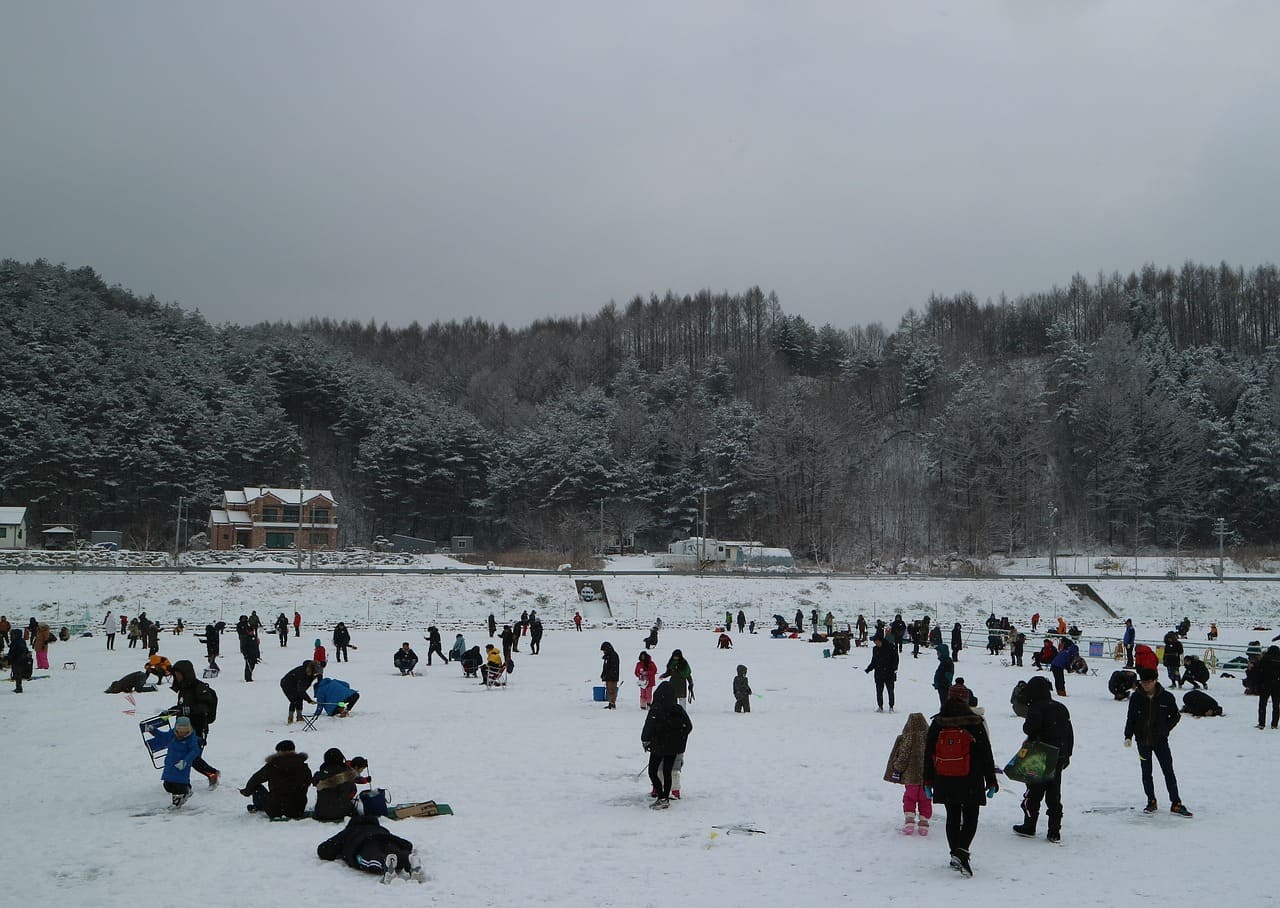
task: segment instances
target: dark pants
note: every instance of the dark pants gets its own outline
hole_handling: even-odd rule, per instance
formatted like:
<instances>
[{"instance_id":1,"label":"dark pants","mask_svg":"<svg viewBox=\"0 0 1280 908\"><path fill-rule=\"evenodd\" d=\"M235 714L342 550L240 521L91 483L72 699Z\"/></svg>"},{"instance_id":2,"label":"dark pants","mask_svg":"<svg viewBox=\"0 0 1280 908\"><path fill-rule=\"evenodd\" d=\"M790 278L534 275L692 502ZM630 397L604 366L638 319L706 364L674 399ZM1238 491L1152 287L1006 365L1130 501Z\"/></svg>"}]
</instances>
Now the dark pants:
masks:
<instances>
[{"instance_id":1,"label":"dark pants","mask_svg":"<svg viewBox=\"0 0 1280 908\"><path fill-rule=\"evenodd\" d=\"M1126 661L1124 667L1130 669L1135 668L1134 657L1135 644L1124 644L1125 656Z\"/></svg>"},{"instance_id":2,"label":"dark pants","mask_svg":"<svg viewBox=\"0 0 1280 908\"><path fill-rule=\"evenodd\" d=\"M253 672L255 664L254 660L246 657L244 667L244 680L250 683L253 679Z\"/></svg>"},{"instance_id":3,"label":"dark pants","mask_svg":"<svg viewBox=\"0 0 1280 908\"><path fill-rule=\"evenodd\" d=\"M735 704L734 709L735 713L750 713L750 701L749 697L735 698Z\"/></svg>"},{"instance_id":4,"label":"dark pants","mask_svg":"<svg viewBox=\"0 0 1280 908\"><path fill-rule=\"evenodd\" d=\"M163 787L166 792L175 795L182 795L191 792L191 785L186 783L163 781Z\"/></svg>"},{"instance_id":5,"label":"dark pants","mask_svg":"<svg viewBox=\"0 0 1280 908\"><path fill-rule=\"evenodd\" d=\"M895 683L893 679L885 680L876 677L874 680L876 691L877 706L882 709L884 705L884 694L887 690L888 696L888 700L890 709L894 708L895 704L894 687Z\"/></svg>"},{"instance_id":6,"label":"dark pants","mask_svg":"<svg viewBox=\"0 0 1280 908\"><path fill-rule=\"evenodd\" d=\"M348 650L347 645L335 644L335 660L339 662L349 661Z\"/></svg>"},{"instance_id":7,"label":"dark pants","mask_svg":"<svg viewBox=\"0 0 1280 908\"><path fill-rule=\"evenodd\" d=\"M541 637L530 637L530 650L531 654L539 654L540 650Z\"/></svg>"},{"instance_id":8,"label":"dark pants","mask_svg":"<svg viewBox=\"0 0 1280 908\"><path fill-rule=\"evenodd\" d=\"M409 856L413 849L412 844L400 837L388 835L372 837L360 846L355 856L356 865L359 869L374 873L384 873L388 855L395 854L397 858L396 864L399 869L409 869Z\"/></svg>"},{"instance_id":9,"label":"dark pants","mask_svg":"<svg viewBox=\"0 0 1280 908\"><path fill-rule=\"evenodd\" d=\"M436 643L430 644L428 655L428 666L432 665L432 653L439 655L447 664L449 660L442 650L440 644Z\"/></svg>"},{"instance_id":10,"label":"dark pants","mask_svg":"<svg viewBox=\"0 0 1280 908\"><path fill-rule=\"evenodd\" d=\"M287 627L278 630L278 634L281 647L286 647L288 638Z\"/></svg>"},{"instance_id":11,"label":"dark pants","mask_svg":"<svg viewBox=\"0 0 1280 908\"><path fill-rule=\"evenodd\" d=\"M946 688L937 690L940 702L940 706L945 706L947 702L949 690Z\"/></svg>"},{"instance_id":12,"label":"dark pants","mask_svg":"<svg viewBox=\"0 0 1280 908\"><path fill-rule=\"evenodd\" d=\"M672 754L663 755L650 753L648 773L654 790L660 798L669 798L671 790L671 783L676 755Z\"/></svg>"},{"instance_id":13,"label":"dark pants","mask_svg":"<svg viewBox=\"0 0 1280 908\"><path fill-rule=\"evenodd\" d=\"M1022 807L1026 822L1033 830L1043 801L1047 807L1048 825L1048 833L1060 833L1063 810L1061 798L1061 770L1057 770L1052 780L1036 785L1028 785L1022 801Z\"/></svg>"},{"instance_id":14,"label":"dark pants","mask_svg":"<svg viewBox=\"0 0 1280 908\"><path fill-rule=\"evenodd\" d=\"M963 851L967 853L975 836L980 812L980 804L974 800L966 802L944 802L947 814L945 827L948 845L952 852Z\"/></svg>"},{"instance_id":15,"label":"dark pants","mask_svg":"<svg viewBox=\"0 0 1280 908\"><path fill-rule=\"evenodd\" d=\"M1139 742L1137 744L1141 765L1142 780L1145 793L1149 801L1155 800L1152 761L1153 755L1159 762L1165 781L1169 797L1172 803L1179 803L1180 799L1172 757L1167 738L1152 745Z\"/></svg>"},{"instance_id":16,"label":"dark pants","mask_svg":"<svg viewBox=\"0 0 1280 908\"><path fill-rule=\"evenodd\" d=\"M1054 678L1056 693L1060 696L1066 695L1065 684L1065 669L1057 666L1051 666L1050 669Z\"/></svg>"},{"instance_id":17,"label":"dark pants","mask_svg":"<svg viewBox=\"0 0 1280 908\"><path fill-rule=\"evenodd\" d=\"M1011 664L1016 666L1023 667L1023 647L1015 644L1011 649Z\"/></svg>"},{"instance_id":18,"label":"dark pants","mask_svg":"<svg viewBox=\"0 0 1280 908\"><path fill-rule=\"evenodd\" d=\"M107 650L114 650L115 633L110 633L106 635L106 646Z\"/></svg>"},{"instance_id":19,"label":"dark pants","mask_svg":"<svg viewBox=\"0 0 1280 908\"><path fill-rule=\"evenodd\" d=\"M1266 705L1269 697L1271 702L1271 728L1276 729L1280 724L1280 689L1274 688L1265 688L1259 693L1258 712L1258 725L1261 726L1265 724Z\"/></svg>"},{"instance_id":20,"label":"dark pants","mask_svg":"<svg viewBox=\"0 0 1280 908\"><path fill-rule=\"evenodd\" d=\"M294 626L295 633L295 637L300 637L300 624Z\"/></svg>"},{"instance_id":21,"label":"dark pants","mask_svg":"<svg viewBox=\"0 0 1280 908\"><path fill-rule=\"evenodd\" d=\"M1164 664L1169 675L1171 685L1181 687L1182 683L1178 673L1179 667L1177 659L1171 662L1166 660Z\"/></svg>"}]
</instances>

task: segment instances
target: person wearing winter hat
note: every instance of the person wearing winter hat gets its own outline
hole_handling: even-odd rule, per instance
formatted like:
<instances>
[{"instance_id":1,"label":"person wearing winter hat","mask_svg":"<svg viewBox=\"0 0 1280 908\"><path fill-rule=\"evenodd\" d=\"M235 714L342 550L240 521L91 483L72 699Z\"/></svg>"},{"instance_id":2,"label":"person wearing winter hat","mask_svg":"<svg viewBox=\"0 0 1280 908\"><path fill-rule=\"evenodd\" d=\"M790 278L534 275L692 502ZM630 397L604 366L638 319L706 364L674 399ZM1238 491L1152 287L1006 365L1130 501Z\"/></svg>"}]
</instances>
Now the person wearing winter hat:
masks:
<instances>
[{"instance_id":1,"label":"person wearing winter hat","mask_svg":"<svg viewBox=\"0 0 1280 908\"><path fill-rule=\"evenodd\" d=\"M895 689L896 675L899 665L899 656L897 648L886 643L883 635L878 632L874 638L870 661L864 673L874 673L873 678L876 692L877 712L884 712L884 695L887 690L890 713L895 709Z\"/></svg>"},{"instance_id":2,"label":"person wearing winter hat","mask_svg":"<svg viewBox=\"0 0 1280 908\"><path fill-rule=\"evenodd\" d=\"M246 808L250 812L263 812L270 818L288 817L298 819L305 815L309 787L311 783L311 772L306 762L307 754L296 751L292 740L283 740L276 744L275 752L266 758L263 767L253 774L240 791L241 796L252 798L252 803Z\"/></svg>"},{"instance_id":3,"label":"person wearing winter hat","mask_svg":"<svg viewBox=\"0 0 1280 908\"><path fill-rule=\"evenodd\" d=\"M733 692L735 700L734 713L750 713L750 698L752 693L747 676L748 668L744 665L738 665L733 683Z\"/></svg>"},{"instance_id":4,"label":"person wearing winter hat","mask_svg":"<svg viewBox=\"0 0 1280 908\"><path fill-rule=\"evenodd\" d=\"M954 664L946 643L938 643L935 648L938 659L938 665L935 671L932 685L939 695L940 706L945 706L954 675Z\"/></svg>"},{"instance_id":5,"label":"person wearing winter hat","mask_svg":"<svg viewBox=\"0 0 1280 908\"><path fill-rule=\"evenodd\" d=\"M606 690L607 704L605 709L616 709L616 700L618 684L620 676L620 657L608 641L601 644L600 650L602 654L602 672L600 678L604 683Z\"/></svg>"},{"instance_id":6,"label":"person wearing winter hat","mask_svg":"<svg viewBox=\"0 0 1280 908\"><path fill-rule=\"evenodd\" d=\"M1151 814L1159 808L1155 797L1152 764L1153 757L1159 762L1171 803L1170 812L1189 818L1193 815L1181 802L1168 737L1181 718L1174 696L1159 685L1157 669L1144 667L1139 669L1139 689L1130 697L1124 734L1124 745L1130 748L1137 737L1143 786L1148 801L1143 811Z\"/></svg>"},{"instance_id":7,"label":"person wearing winter hat","mask_svg":"<svg viewBox=\"0 0 1280 908\"><path fill-rule=\"evenodd\" d=\"M210 724L216 721L217 709L217 696L211 687L197 676L193 664L188 660L180 660L172 665L172 689L177 693L177 703L169 710L170 714L183 716L190 719L192 728L200 746L200 753L195 756L191 767L208 779L210 789L216 788L220 779L220 772L203 758L203 751L207 747Z\"/></svg>"},{"instance_id":8,"label":"person wearing winter hat","mask_svg":"<svg viewBox=\"0 0 1280 908\"><path fill-rule=\"evenodd\" d=\"M322 671L327 665L327 651L320 638L315 638L313 646L313 655L312 660Z\"/></svg>"},{"instance_id":9,"label":"person wearing winter hat","mask_svg":"<svg viewBox=\"0 0 1280 908\"><path fill-rule=\"evenodd\" d=\"M190 774L193 764L200 757L201 745L188 716L178 716L172 729L154 729L153 734L156 745L166 747L162 781L164 790L172 795L173 808L181 807L191 796Z\"/></svg>"},{"instance_id":10,"label":"person wearing winter hat","mask_svg":"<svg viewBox=\"0 0 1280 908\"><path fill-rule=\"evenodd\" d=\"M1059 751L1053 776L1038 784L1029 784L1022 800L1023 822L1012 828L1019 836L1034 837L1041 803L1046 803L1048 819L1047 840L1054 843L1059 843L1063 812L1061 797L1062 774L1069 765L1074 743L1073 729L1068 708L1052 699L1052 683L1042 675L1028 679L1025 690L1028 708L1023 730L1028 742L1038 742L1056 747Z\"/></svg>"},{"instance_id":11,"label":"person wearing winter hat","mask_svg":"<svg viewBox=\"0 0 1280 908\"><path fill-rule=\"evenodd\" d=\"M963 677L957 677L948 690L947 695L947 700L956 700L972 708L978 706L978 699L966 685Z\"/></svg>"},{"instance_id":12,"label":"person wearing winter hat","mask_svg":"<svg viewBox=\"0 0 1280 908\"><path fill-rule=\"evenodd\" d=\"M346 759L341 750L332 747L325 752L323 762L311 780L317 792L313 818L322 822L340 822L355 814L354 801L357 791L356 779L361 775Z\"/></svg>"}]
</instances>

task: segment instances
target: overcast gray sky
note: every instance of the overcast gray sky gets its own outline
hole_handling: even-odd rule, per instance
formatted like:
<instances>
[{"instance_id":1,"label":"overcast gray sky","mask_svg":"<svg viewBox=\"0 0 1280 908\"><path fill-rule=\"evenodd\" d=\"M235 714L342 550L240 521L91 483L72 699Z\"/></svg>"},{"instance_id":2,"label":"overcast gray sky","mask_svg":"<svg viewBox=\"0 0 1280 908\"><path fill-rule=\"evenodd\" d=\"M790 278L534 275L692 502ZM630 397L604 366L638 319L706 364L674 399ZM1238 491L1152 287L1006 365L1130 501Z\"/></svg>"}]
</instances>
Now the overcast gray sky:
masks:
<instances>
[{"instance_id":1,"label":"overcast gray sky","mask_svg":"<svg viewBox=\"0 0 1280 908\"><path fill-rule=\"evenodd\" d=\"M474 316L519 327L545 315L592 313L611 300L671 291L775 289L786 311L841 327L881 320L889 327L931 293L1021 294L1109 270L1197 261L1253 265L1276 260L1280 195L1280 68L1275 64L1280 2L785 2L248 2L8 2L0 25L0 257L93 266L109 282L202 311L214 323L326 316L402 324Z\"/></svg>"}]
</instances>

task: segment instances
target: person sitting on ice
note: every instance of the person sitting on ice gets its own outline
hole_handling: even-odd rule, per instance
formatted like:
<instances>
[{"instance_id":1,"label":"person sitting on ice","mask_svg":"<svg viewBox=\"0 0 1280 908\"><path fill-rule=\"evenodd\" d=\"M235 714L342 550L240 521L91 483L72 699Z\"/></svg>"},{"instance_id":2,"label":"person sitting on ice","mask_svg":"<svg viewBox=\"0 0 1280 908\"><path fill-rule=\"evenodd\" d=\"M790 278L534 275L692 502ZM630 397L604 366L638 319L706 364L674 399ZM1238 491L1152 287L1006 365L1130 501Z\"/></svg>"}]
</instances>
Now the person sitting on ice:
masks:
<instances>
[{"instance_id":1,"label":"person sitting on ice","mask_svg":"<svg viewBox=\"0 0 1280 908\"><path fill-rule=\"evenodd\" d=\"M393 657L393 664L399 671L401 675L408 675L413 673L415 667L419 661L417 656L407 641L402 643L401 647L396 651Z\"/></svg>"},{"instance_id":2,"label":"person sitting on ice","mask_svg":"<svg viewBox=\"0 0 1280 908\"><path fill-rule=\"evenodd\" d=\"M346 682L337 678L322 677L316 683L315 689L316 699L316 714L322 712L329 716L348 717L361 695Z\"/></svg>"},{"instance_id":3,"label":"person sitting on ice","mask_svg":"<svg viewBox=\"0 0 1280 908\"><path fill-rule=\"evenodd\" d=\"M1054 645L1051 638L1046 637L1042 648L1032 655L1034 669L1039 670L1049 667L1049 665L1057 655L1058 651Z\"/></svg>"},{"instance_id":4,"label":"person sitting on ice","mask_svg":"<svg viewBox=\"0 0 1280 908\"><path fill-rule=\"evenodd\" d=\"M426 878L421 861L411 841L395 835L382 826L374 816L353 816L343 830L317 846L317 855L321 860L332 861L341 859L351 868L382 875L382 882L389 883L395 878L412 879L424 884Z\"/></svg>"},{"instance_id":5,"label":"person sitting on ice","mask_svg":"<svg viewBox=\"0 0 1280 908\"><path fill-rule=\"evenodd\" d=\"M493 644L487 644L483 684L490 685L496 683L502 673L504 666L501 653Z\"/></svg>"},{"instance_id":6,"label":"person sitting on ice","mask_svg":"<svg viewBox=\"0 0 1280 908\"><path fill-rule=\"evenodd\" d=\"M1205 692L1198 689L1194 689L1184 694L1181 712L1192 715L1197 718L1220 716L1224 715L1223 709L1214 698Z\"/></svg>"},{"instance_id":7,"label":"person sitting on ice","mask_svg":"<svg viewBox=\"0 0 1280 908\"><path fill-rule=\"evenodd\" d=\"M249 812L262 812L272 819L283 817L297 819L304 818L312 774L306 762L307 754L296 751L292 740L283 740L276 744L274 753L265 759L264 766L252 775L240 792L242 796L252 798L252 803L246 807Z\"/></svg>"},{"instance_id":8,"label":"person sitting on ice","mask_svg":"<svg viewBox=\"0 0 1280 908\"><path fill-rule=\"evenodd\" d=\"M718 638L717 648L722 649L731 649L733 645L731 639L727 633L721 633Z\"/></svg>"},{"instance_id":9,"label":"person sitting on ice","mask_svg":"<svg viewBox=\"0 0 1280 908\"><path fill-rule=\"evenodd\" d=\"M449 653L449 661L461 661L467 650L466 642L462 634L457 634L454 642Z\"/></svg>"},{"instance_id":10,"label":"person sitting on ice","mask_svg":"<svg viewBox=\"0 0 1280 908\"><path fill-rule=\"evenodd\" d=\"M483 661L479 646L473 646L464 653L460 660L464 673L464 677L475 677Z\"/></svg>"}]
</instances>

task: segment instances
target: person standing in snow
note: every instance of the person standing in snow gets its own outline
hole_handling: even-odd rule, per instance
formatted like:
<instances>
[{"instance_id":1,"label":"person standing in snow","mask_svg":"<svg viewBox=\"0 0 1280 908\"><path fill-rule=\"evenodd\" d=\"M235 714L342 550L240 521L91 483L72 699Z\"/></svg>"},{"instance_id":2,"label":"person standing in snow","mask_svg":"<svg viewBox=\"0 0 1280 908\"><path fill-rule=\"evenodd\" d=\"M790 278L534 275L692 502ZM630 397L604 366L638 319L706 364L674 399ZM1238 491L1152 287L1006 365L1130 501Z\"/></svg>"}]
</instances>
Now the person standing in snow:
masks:
<instances>
[{"instance_id":1,"label":"person standing in snow","mask_svg":"<svg viewBox=\"0 0 1280 908\"><path fill-rule=\"evenodd\" d=\"M579 611L575 611L573 619L576 631L581 632L582 630L582 617Z\"/></svg>"},{"instance_id":2,"label":"person standing in snow","mask_svg":"<svg viewBox=\"0 0 1280 908\"><path fill-rule=\"evenodd\" d=\"M752 693L747 676L747 666L738 664L733 684L733 692L735 700L734 713L750 713L750 698Z\"/></svg>"},{"instance_id":3,"label":"person standing in snow","mask_svg":"<svg viewBox=\"0 0 1280 908\"><path fill-rule=\"evenodd\" d=\"M1277 729L1280 718L1280 647L1271 644L1258 661L1255 668L1254 677L1259 693L1257 729L1264 729L1265 725L1267 702L1271 702L1271 729Z\"/></svg>"},{"instance_id":4,"label":"person standing in snow","mask_svg":"<svg viewBox=\"0 0 1280 908\"><path fill-rule=\"evenodd\" d=\"M651 806L655 809L668 809L672 795L676 758L685 752L688 736L693 729L693 724L684 708L677 702L675 690L671 682L663 682L656 688L651 706L647 713L641 736L643 749L650 754L648 772L655 800Z\"/></svg>"},{"instance_id":5,"label":"person standing in snow","mask_svg":"<svg viewBox=\"0 0 1280 908\"><path fill-rule=\"evenodd\" d=\"M649 709L656 682L657 667L647 651L641 650L634 671L640 693L640 709Z\"/></svg>"},{"instance_id":6,"label":"person standing in snow","mask_svg":"<svg viewBox=\"0 0 1280 908\"><path fill-rule=\"evenodd\" d=\"M1053 675L1055 687L1058 697L1066 697L1065 675L1079 655L1079 648L1070 637L1064 636L1059 638L1058 651L1050 663L1050 669Z\"/></svg>"},{"instance_id":7,"label":"person standing in snow","mask_svg":"<svg viewBox=\"0 0 1280 908\"><path fill-rule=\"evenodd\" d=\"M200 753L195 756L191 766L207 778L211 790L217 787L221 773L202 757L207 744L210 726L216 720L217 698L211 687L197 677L193 664L188 660L178 660L171 668L172 682L171 687L177 694L177 704L169 712L189 719L193 731L199 743Z\"/></svg>"},{"instance_id":8,"label":"person standing in snow","mask_svg":"<svg viewBox=\"0 0 1280 908\"><path fill-rule=\"evenodd\" d=\"M32 658L26 642L23 637L23 631L14 627L10 632L10 642L8 656L12 679L15 685L14 693L23 693L23 681L29 679L32 674Z\"/></svg>"},{"instance_id":9,"label":"person standing in snow","mask_svg":"<svg viewBox=\"0 0 1280 908\"><path fill-rule=\"evenodd\" d=\"M953 661L958 661L960 651L963 647L963 631L959 621L955 622L951 631L951 656Z\"/></svg>"},{"instance_id":10,"label":"person standing in snow","mask_svg":"<svg viewBox=\"0 0 1280 908\"><path fill-rule=\"evenodd\" d=\"M1053 777L1039 784L1029 784L1022 800L1023 822L1012 828L1018 835L1030 837L1035 835L1040 805L1043 800L1047 808L1048 824L1047 841L1059 843L1063 813L1061 794L1062 774L1069 765L1074 743L1073 729L1068 709L1061 703L1053 700L1050 681L1043 676L1035 676L1027 681L1025 691L1028 712L1022 727L1028 741L1050 745L1058 748L1058 757Z\"/></svg>"},{"instance_id":11,"label":"person standing in snow","mask_svg":"<svg viewBox=\"0 0 1280 908\"><path fill-rule=\"evenodd\" d=\"M895 702L894 690L899 662L899 655L895 646L887 644L883 636L878 633L872 640L873 645L870 662L866 668L865 673L875 672L873 677L876 691L877 712L884 712L884 695L887 689L890 712L894 710Z\"/></svg>"},{"instance_id":12,"label":"person standing in snow","mask_svg":"<svg viewBox=\"0 0 1280 908\"><path fill-rule=\"evenodd\" d=\"M686 699L693 700L693 681L691 667L683 655L681 650L675 649L660 679L669 679L672 685L673 695L678 705L684 708Z\"/></svg>"},{"instance_id":13,"label":"person standing in snow","mask_svg":"<svg viewBox=\"0 0 1280 908\"><path fill-rule=\"evenodd\" d=\"M253 682L253 670L260 660L260 645L256 635L253 631L247 616L241 615L236 627L240 649L244 662L244 681Z\"/></svg>"},{"instance_id":14,"label":"person standing in snow","mask_svg":"<svg viewBox=\"0 0 1280 908\"><path fill-rule=\"evenodd\" d=\"M181 807L191 796L190 774L193 764L200 756L201 748L198 738L194 733L190 719L179 715L172 730L159 728L152 731L156 744L167 748L161 777L164 790L172 796L173 808Z\"/></svg>"},{"instance_id":15,"label":"person standing in snow","mask_svg":"<svg viewBox=\"0 0 1280 908\"><path fill-rule=\"evenodd\" d=\"M1143 787L1148 801L1143 812L1152 813L1159 809L1155 796L1152 765L1153 756L1159 762L1171 803L1170 812L1189 818L1193 815L1181 801L1168 739L1171 732L1180 720L1180 713L1174 696L1159 685L1157 670L1143 667L1139 671L1139 689L1130 697L1124 734L1124 747L1131 747L1137 737Z\"/></svg>"},{"instance_id":16,"label":"person standing in snow","mask_svg":"<svg viewBox=\"0 0 1280 908\"><path fill-rule=\"evenodd\" d=\"M49 670L48 648L52 639L52 632L47 624L39 623L34 633L32 648L35 653L36 668L43 670Z\"/></svg>"},{"instance_id":17,"label":"person standing in snow","mask_svg":"<svg viewBox=\"0 0 1280 908\"><path fill-rule=\"evenodd\" d=\"M540 654L540 648L544 630L541 620L536 614L532 614L530 620L529 628L530 646L530 654Z\"/></svg>"},{"instance_id":18,"label":"person standing in snow","mask_svg":"<svg viewBox=\"0 0 1280 908\"><path fill-rule=\"evenodd\" d=\"M1125 669L1134 669L1134 649L1136 637L1136 632L1131 619L1125 619L1125 629L1123 633L1122 642L1125 654Z\"/></svg>"},{"instance_id":19,"label":"person standing in snow","mask_svg":"<svg viewBox=\"0 0 1280 908\"><path fill-rule=\"evenodd\" d=\"M289 625L288 620L284 613L280 613L274 623L275 631L279 639L279 644L282 648L287 646Z\"/></svg>"},{"instance_id":20,"label":"person standing in snow","mask_svg":"<svg viewBox=\"0 0 1280 908\"><path fill-rule=\"evenodd\" d=\"M302 705L304 701L312 704L316 702L310 695L309 691L318 674L315 664L312 660L306 660L300 665L292 669L281 678L280 686L289 703L289 712L287 724L302 720Z\"/></svg>"},{"instance_id":21,"label":"person standing in snow","mask_svg":"<svg viewBox=\"0 0 1280 908\"><path fill-rule=\"evenodd\" d=\"M604 683L606 691L607 703L605 709L616 709L616 700L618 683L620 676L620 658L610 643L606 641L601 644L600 650L602 654L602 672L600 678Z\"/></svg>"},{"instance_id":22,"label":"person standing in snow","mask_svg":"<svg viewBox=\"0 0 1280 908\"><path fill-rule=\"evenodd\" d=\"M302 622L302 618L299 611L295 611L293 618L293 625L295 633L295 638L300 638L300 629Z\"/></svg>"},{"instance_id":23,"label":"person standing in snow","mask_svg":"<svg viewBox=\"0 0 1280 908\"><path fill-rule=\"evenodd\" d=\"M496 622L494 614L490 613L487 620L488 632L491 639L496 635Z\"/></svg>"},{"instance_id":24,"label":"person standing in snow","mask_svg":"<svg viewBox=\"0 0 1280 908\"><path fill-rule=\"evenodd\" d=\"M943 804L947 811L946 830L951 866L967 877L972 876L969 851L976 832L981 807L999 791L991 745L982 717L973 712L967 704L958 699L948 698L930 725L927 733L923 769L924 791L926 798Z\"/></svg>"},{"instance_id":25,"label":"person standing in snow","mask_svg":"<svg viewBox=\"0 0 1280 908\"><path fill-rule=\"evenodd\" d=\"M322 643L321 638L315 638L313 644L313 653L312 660L322 672L327 666L327 651Z\"/></svg>"},{"instance_id":26,"label":"person standing in snow","mask_svg":"<svg viewBox=\"0 0 1280 908\"><path fill-rule=\"evenodd\" d=\"M335 627L332 637L332 641L335 648L335 661L340 662L349 661L349 656L348 649L351 645L351 638L350 633L344 622L339 621Z\"/></svg>"},{"instance_id":27,"label":"person standing in snow","mask_svg":"<svg viewBox=\"0 0 1280 908\"><path fill-rule=\"evenodd\" d=\"M442 639L438 628L433 625L428 627L428 632L427 639L429 644L428 657L428 666L432 665L433 654L438 655L447 663L449 659L442 650Z\"/></svg>"},{"instance_id":28,"label":"person standing in snow","mask_svg":"<svg viewBox=\"0 0 1280 908\"><path fill-rule=\"evenodd\" d=\"M740 636L745 632L747 621L745 614L743 610L739 610L737 614L737 624Z\"/></svg>"},{"instance_id":29,"label":"person standing in snow","mask_svg":"<svg viewBox=\"0 0 1280 908\"><path fill-rule=\"evenodd\" d=\"M114 650L114 643L116 632L116 623L115 616L109 609L103 622L103 630L106 637L106 650Z\"/></svg>"},{"instance_id":30,"label":"person standing in snow","mask_svg":"<svg viewBox=\"0 0 1280 908\"><path fill-rule=\"evenodd\" d=\"M1180 671L1183 653L1183 645L1177 631L1172 629L1164 637L1164 644L1163 663L1169 675L1171 686L1182 687L1182 682L1180 676Z\"/></svg>"},{"instance_id":31,"label":"person standing in snow","mask_svg":"<svg viewBox=\"0 0 1280 908\"><path fill-rule=\"evenodd\" d=\"M945 707L954 676L954 662L950 656L947 645L940 642L935 648L938 656L938 665L934 675L932 685L939 695L940 705Z\"/></svg>"},{"instance_id":32,"label":"person standing in snow","mask_svg":"<svg viewBox=\"0 0 1280 908\"><path fill-rule=\"evenodd\" d=\"M504 664L510 660L510 655L514 648L515 634L511 625L508 623L503 625L503 629L499 637L502 643L502 655Z\"/></svg>"},{"instance_id":33,"label":"person standing in snow","mask_svg":"<svg viewBox=\"0 0 1280 908\"><path fill-rule=\"evenodd\" d=\"M933 809L932 800L924 794L924 756L928 725L923 713L910 713L901 733L896 739L888 759L884 776L885 781L904 786L902 806L904 820L903 835L914 835L917 831L923 836L928 835Z\"/></svg>"}]
</instances>

